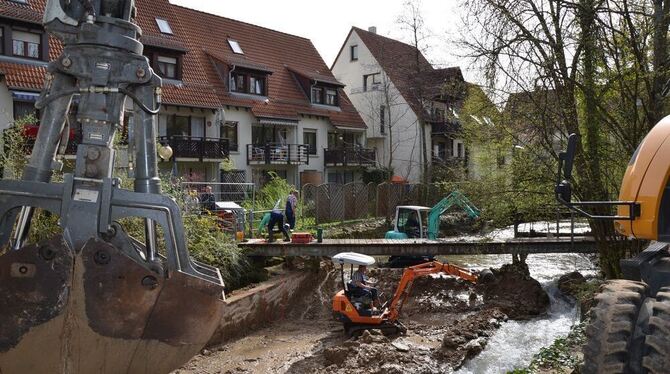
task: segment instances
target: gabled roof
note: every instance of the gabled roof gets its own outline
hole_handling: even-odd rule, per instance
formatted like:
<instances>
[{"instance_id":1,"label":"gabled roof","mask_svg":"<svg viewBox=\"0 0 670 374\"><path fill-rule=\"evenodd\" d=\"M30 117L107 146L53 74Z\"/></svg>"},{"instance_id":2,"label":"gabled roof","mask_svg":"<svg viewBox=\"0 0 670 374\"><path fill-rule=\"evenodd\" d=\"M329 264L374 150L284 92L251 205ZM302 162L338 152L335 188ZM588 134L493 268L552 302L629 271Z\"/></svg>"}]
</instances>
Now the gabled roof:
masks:
<instances>
[{"instance_id":1,"label":"gabled roof","mask_svg":"<svg viewBox=\"0 0 670 374\"><path fill-rule=\"evenodd\" d=\"M365 124L343 91L339 90L340 108L327 109L313 106L307 93L303 91L290 69L334 83L338 83L309 39L222 17L179 6L172 5L181 22L183 29L187 31L189 55L193 55L200 63L203 68L200 72L214 89L222 105L230 105L250 108L253 114L257 117L298 120L301 114L327 117L336 126L343 126L357 128L365 128ZM232 60L251 65L261 66L273 72L268 77L268 96L266 100L228 92L226 72L221 69L226 64L233 64ZM235 54L227 43L228 38L236 40L244 52L244 55Z\"/></svg>"},{"instance_id":2,"label":"gabled roof","mask_svg":"<svg viewBox=\"0 0 670 374\"><path fill-rule=\"evenodd\" d=\"M420 51L412 45L352 26L350 34L355 32L368 49L395 86L417 114L421 112L421 98L436 98L440 96L453 94L444 91L445 84L451 81L464 82L463 76L459 67L453 67L442 69L435 69ZM349 35L344 42L349 39ZM340 52L344 49L344 44Z\"/></svg>"}]
</instances>

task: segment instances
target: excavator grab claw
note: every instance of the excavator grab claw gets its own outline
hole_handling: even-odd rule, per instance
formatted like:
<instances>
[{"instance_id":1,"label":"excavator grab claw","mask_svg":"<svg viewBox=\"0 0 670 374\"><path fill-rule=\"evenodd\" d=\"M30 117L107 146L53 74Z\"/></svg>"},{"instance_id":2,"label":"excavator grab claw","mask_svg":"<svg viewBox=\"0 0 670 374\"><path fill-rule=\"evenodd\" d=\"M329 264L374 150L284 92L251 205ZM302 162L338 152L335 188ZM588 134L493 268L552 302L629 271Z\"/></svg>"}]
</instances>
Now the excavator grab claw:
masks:
<instances>
[{"instance_id":1,"label":"excavator grab claw","mask_svg":"<svg viewBox=\"0 0 670 374\"><path fill-rule=\"evenodd\" d=\"M207 343L218 323L223 303L223 283L218 269L193 261L188 253L179 206L161 193L157 171L155 121L156 108L160 106L160 78L156 76L142 53L143 46L139 41L140 29L132 22L135 13L134 0L84 0L71 2L49 0L45 12L45 28L64 43L63 55L50 63L44 89L37 105L43 109L36 143L21 180L0 180L0 292L0 373L168 373L185 363ZM113 140L123 118L127 98L132 100L134 111L129 154L134 163L134 191L122 189L119 180L112 177L115 154ZM75 122L82 128L83 140L78 146L74 172L65 175L62 183L50 182L58 150L64 148L62 134L70 124L66 119L74 95L80 95ZM32 220L37 209L58 217L61 233L42 243L28 244ZM125 219L141 219L145 230L143 241L130 237L120 223Z\"/></svg>"}]
</instances>

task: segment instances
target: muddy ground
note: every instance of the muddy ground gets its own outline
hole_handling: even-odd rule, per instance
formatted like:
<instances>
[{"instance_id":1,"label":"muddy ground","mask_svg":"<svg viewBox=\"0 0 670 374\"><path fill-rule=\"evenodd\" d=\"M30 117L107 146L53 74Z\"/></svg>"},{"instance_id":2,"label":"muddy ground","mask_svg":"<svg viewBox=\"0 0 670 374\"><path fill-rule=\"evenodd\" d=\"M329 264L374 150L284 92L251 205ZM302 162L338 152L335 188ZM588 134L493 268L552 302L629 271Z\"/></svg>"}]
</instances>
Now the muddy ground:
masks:
<instances>
[{"instance_id":1,"label":"muddy ground","mask_svg":"<svg viewBox=\"0 0 670 374\"><path fill-rule=\"evenodd\" d=\"M424 277L416 280L410 297L402 310L401 320L409 330L406 335L387 337L376 331L366 332L358 338L349 338L344 335L341 324L331 320L331 296L339 289L339 272L327 265L321 269L322 282L294 308L289 318L268 328L254 332L241 339L205 351L175 373L348 373L355 372L378 373L442 373L458 368L469 358L479 353L500 324L508 318L519 319L531 318L546 312L550 300L539 283L528 276L524 270L509 265L495 271L497 281L488 285L476 285L447 276ZM402 269L371 269L369 276L378 280L382 297L390 298L402 274Z\"/></svg>"}]
</instances>

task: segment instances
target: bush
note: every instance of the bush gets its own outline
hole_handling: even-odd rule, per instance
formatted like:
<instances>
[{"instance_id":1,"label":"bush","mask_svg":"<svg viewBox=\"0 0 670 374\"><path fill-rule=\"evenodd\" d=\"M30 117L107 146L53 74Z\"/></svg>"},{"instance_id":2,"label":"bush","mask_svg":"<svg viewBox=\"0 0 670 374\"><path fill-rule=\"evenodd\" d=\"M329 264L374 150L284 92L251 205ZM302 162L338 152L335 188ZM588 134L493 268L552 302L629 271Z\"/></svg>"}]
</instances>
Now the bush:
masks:
<instances>
[{"instance_id":1,"label":"bush","mask_svg":"<svg viewBox=\"0 0 670 374\"><path fill-rule=\"evenodd\" d=\"M362 178L363 183L369 183L380 184L386 182L390 180L393 174L393 170L385 167L379 168L369 168L363 171Z\"/></svg>"}]
</instances>

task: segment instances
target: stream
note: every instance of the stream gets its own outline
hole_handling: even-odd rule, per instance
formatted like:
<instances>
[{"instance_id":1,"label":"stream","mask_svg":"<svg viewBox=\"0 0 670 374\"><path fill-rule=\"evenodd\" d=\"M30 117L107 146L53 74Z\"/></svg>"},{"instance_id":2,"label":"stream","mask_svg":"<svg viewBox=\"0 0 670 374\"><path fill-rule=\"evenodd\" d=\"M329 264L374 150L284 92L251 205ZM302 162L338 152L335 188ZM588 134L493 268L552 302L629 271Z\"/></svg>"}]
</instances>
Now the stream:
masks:
<instances>
[{"instance_id":1,"label":"stream","mask_svg":"<svg viewBox=\"0 0 670 374\"><path fill-rule=\"evenodd\" d=\"M528 321L509 321L503 324L495 333L484 350L478 355L466 363L456 374L505 373L516 368L526 367L541 348L549 346L558 338L567 336L572 326L579 321L579 311L577 305L572 305L563 298L556 284L559 277L573 271L578 271L587 277L597 275L597 269L587 256L579 254L539 254L528 256L526 261L532 277L538 280L547 292L551 301L550 308L547 315ZM511 255L489 256L450 256L445 259L457 264L475 269L498 267L511 262Z\"/></svg>"},{"instance_id":2,"label":"stream","mask_svg":"<svg viewBox=\"0 0 670 374\"><path fill-rule=\"evenodd\" d=\"M573 325L579 322L580 316L578 306L566 301L557 287L557 281L561 276L574 271L578 271L587 278L598 275L597 265L593 263L588 255L576 254L531 254L526 259L531 277L540 282L550 298L550 308L545 316L526 321L509 321L502 324L489 341L484 350L461 367L455 374L490 374L505 373L514 369L527 367L535 354L539 353L541 348L550 346L556 339L567 336ZM512 263L512 255L469 255L465 256L438 256L438 260L452 263L467 268L478 270L501 267L502 265ZM509 227L495 230L485 235L465 235L440 239L448 241L477 241L499 239L510 239L514 237L514 227ZM556 230L556 222L533 222L519 225L519 231L542 233L555 236ZM574 229L575 234L586 233L590 230L586 222L575 222ZM559 230L563 234L571 232L571 222L561 222Z\"/></svg>"}]
</instances>

